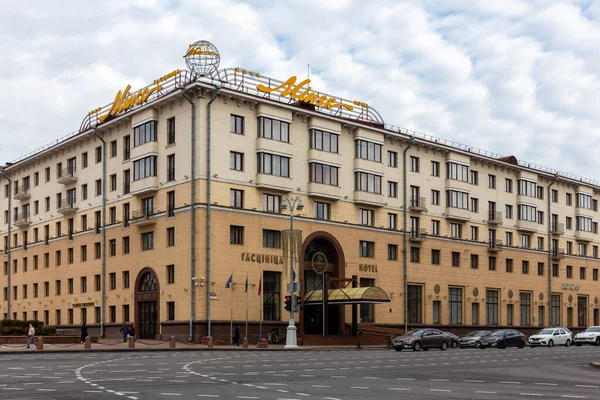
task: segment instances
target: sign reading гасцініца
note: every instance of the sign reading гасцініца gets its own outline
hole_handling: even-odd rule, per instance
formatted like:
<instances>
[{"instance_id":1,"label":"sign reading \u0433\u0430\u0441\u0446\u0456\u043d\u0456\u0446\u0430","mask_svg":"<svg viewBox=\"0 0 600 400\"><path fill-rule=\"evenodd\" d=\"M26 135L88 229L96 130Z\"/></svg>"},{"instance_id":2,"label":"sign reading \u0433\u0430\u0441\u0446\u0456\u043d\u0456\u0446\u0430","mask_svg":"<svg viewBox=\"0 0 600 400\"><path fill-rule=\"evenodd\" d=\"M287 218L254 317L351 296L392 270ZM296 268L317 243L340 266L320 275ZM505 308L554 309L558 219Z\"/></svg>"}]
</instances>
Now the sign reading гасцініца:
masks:
<instances>
[{"instance_id":1,"label":"sign reading \u0433\u0430\u0441\u0446\u0456\u043d\u0456\u0446\u0430","mask_svg":"<svg viewBox=\"0 0 600 400\"><path fill-rule=\"evenodd\" d=\"M580 289L580 285L578 284L574 284L565 283L561 284L561 289L564 290L572 290L577 291Z\"/></svg>"}]
</instances>

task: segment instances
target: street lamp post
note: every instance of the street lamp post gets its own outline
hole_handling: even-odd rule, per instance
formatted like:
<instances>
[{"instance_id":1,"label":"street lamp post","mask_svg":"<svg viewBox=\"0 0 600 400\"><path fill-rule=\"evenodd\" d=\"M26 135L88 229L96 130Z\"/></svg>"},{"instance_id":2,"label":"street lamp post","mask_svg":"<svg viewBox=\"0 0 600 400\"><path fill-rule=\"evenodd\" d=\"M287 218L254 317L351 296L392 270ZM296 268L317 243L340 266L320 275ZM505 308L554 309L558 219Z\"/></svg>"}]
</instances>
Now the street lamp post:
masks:
<instances>
[{"instance_id":1,"label":"street lamp post","mask_svg":"<svg viewBox=\"0 0 600 400\"><path fill-rule=\"evenodd\" d=\"M285 349L293 349L297 348L297 329L295 325L294 317L296 301L296 298L294 294L294 260L295 252L294 245L295 247L294 232L294 210L302 211L303 207L301 195L294 198L286 197L282 197L280 206L280 210L286 210L289 205L290 217L290 233L289 237L290 259L290 280L288 288L288 291L291 298L291 302L289 324L287 328Z\"/></svg>"}]
</instances>

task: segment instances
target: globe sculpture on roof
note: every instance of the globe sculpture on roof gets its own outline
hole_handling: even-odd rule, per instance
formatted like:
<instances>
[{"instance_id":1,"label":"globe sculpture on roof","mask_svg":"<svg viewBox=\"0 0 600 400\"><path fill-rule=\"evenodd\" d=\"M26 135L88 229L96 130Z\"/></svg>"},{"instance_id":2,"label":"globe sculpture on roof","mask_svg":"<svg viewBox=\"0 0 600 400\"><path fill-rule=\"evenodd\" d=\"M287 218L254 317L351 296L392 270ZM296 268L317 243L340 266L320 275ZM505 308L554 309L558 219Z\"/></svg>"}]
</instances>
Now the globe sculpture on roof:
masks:
<instances>
[{"instance_id":1,"label":"globe sculpture on roof","mask_svg":"<svg viewBox=\"0 0 600 400\"><path fill-rule=\"evenodd\" d=\"M205 76L210 74L217 69L220 63L220 55L218 49L211 43L207 41L201 40L190 45L185 55L184 56L186 64L191 71L201 76Z\"/></svg>"}]
</instances>

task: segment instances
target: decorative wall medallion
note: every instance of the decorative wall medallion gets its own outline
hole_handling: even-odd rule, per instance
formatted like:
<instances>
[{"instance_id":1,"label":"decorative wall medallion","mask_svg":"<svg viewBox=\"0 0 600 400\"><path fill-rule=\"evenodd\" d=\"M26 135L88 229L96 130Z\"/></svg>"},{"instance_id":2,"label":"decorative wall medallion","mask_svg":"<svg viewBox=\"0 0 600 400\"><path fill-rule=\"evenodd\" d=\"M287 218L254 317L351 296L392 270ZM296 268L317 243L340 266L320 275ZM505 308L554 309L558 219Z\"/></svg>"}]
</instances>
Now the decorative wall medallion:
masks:
<instances>
[{"instance_id":1,"label":"decorative wall medallion","mask_svg":"<svg viewBox=\"0 0 600 400\"><path fill-rule=\"evenodd\" d=\"M597 304L599 303L599 298L596 296L594 300L594 303Z\"/></svg>"},{"instance_id":2,"label":"decorative wall medallion","mask_svg":"<svg viewBox=\"0 0 600 400\"><path fill-rule=\"evenodd\" d=\"M542 301L543 301L544 297L544 295L541 291L539 294L539 300Z\"/></svg>"},{"instance_id":3,"label":"decorative wall medallion","mask_svg":"<svg viewBox=\"0 0 600 400\"><path fill-rule=\"evenodd\" d=\"M473 296L476 297L477 297L479 293L478 288L474 288L473 291Z\"/></svg>"},{"instance_id":4,"label":"decorative wall medallion","mask_svg":"<svg viewBox=\"0 0 600 400\"><path fill-rule=\"evenodd\" d=\"M569 293L568 299L569 303L572 303L573 299L573 296L570 294Z\"/></svg>"},{"instance_id":5,"label":"decorative wall medallion","mask_svg":"<svg viewBox=\"0 0 600 400\"><path fill-rule=\"evenodd\" d=\"M510 290L508 292L508 298L511 299L513 298L513 292L514 291Z\"/></svg>"},{"instance_id":6,"label":"decorative wall medallion","mask_svg":"<svg viewBox=\"0 0 600 400\"><path fill-rule=\"evenodd\" d=\"M435 294L439 294L440 292L440 287L437 283L434 287L434 292Z\"/></svg>"}]
</instances>

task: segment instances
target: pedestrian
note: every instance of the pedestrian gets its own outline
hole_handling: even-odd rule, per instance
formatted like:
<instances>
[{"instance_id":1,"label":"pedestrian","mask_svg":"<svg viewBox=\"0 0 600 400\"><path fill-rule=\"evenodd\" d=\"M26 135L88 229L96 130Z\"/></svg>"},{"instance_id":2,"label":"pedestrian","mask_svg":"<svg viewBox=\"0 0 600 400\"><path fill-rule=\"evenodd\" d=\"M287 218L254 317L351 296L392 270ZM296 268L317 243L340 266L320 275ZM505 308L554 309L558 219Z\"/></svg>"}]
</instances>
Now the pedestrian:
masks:
<instances>
[{"instance_id":1,"label":"pedestrian","mask_svg":"<svg viewBox=\"0 0 600 400\"><path fill-rule=\"evenodd\" d=\"M135 328L133 323L131 323L129 329L129 337L133 337L135 341Z\"/></svg>"},{"instance_id":2,"label":"pedestrian","mask_svg":"<svg viewBox=\"0 0 600 400\"><path fill-rule=\"evenodd\" d=\"M279 339L278 334L278 327L274 327L272 332L272 336L273 342L274 344L278 344Z\"/></svg>"},{"instance_id":3,"label":"pedestrian","mask_svg":"<svg viewBox=\"0 0 600 400\"><path fill-rule=\"evenodd\" d=\"M237 326L236 327L234 333L234 342L235 346L239 346L240 336L240 329L239 325Z\"/></svg>"},{"instance_id":4,"label":"pedestrian","mask_svg":"<svg viewBox=\"0 0 600 400\"><path fill-rule=\"evenodd\" d=\"M35 340L35 330L32 324L29 324L28 339L27 344L27 348L30 348L30 346Z\"/></svg>"},{"instance_id":5,"label":"pedestrian","mask_svg":"<svg viewBox=\"0 0 600 400\"><path fill-rule=\"evenodd\" d=\"M124 322L121 328L120 329L121 334L122 332L123 338L123 342L126 342L129 334L129 329L128 325Z\"/></svg>"},{"instance_id":6,"label":"pedestrian","mask_svg":"<svg viewBox=\"0 0 600 400\"><path fill-rule=\"evenodd\" d=\"M88 335L88 328L85 322L84 321L81 327L81 343L85 343L86 338Z\"/></svg>"}]
</instances>

